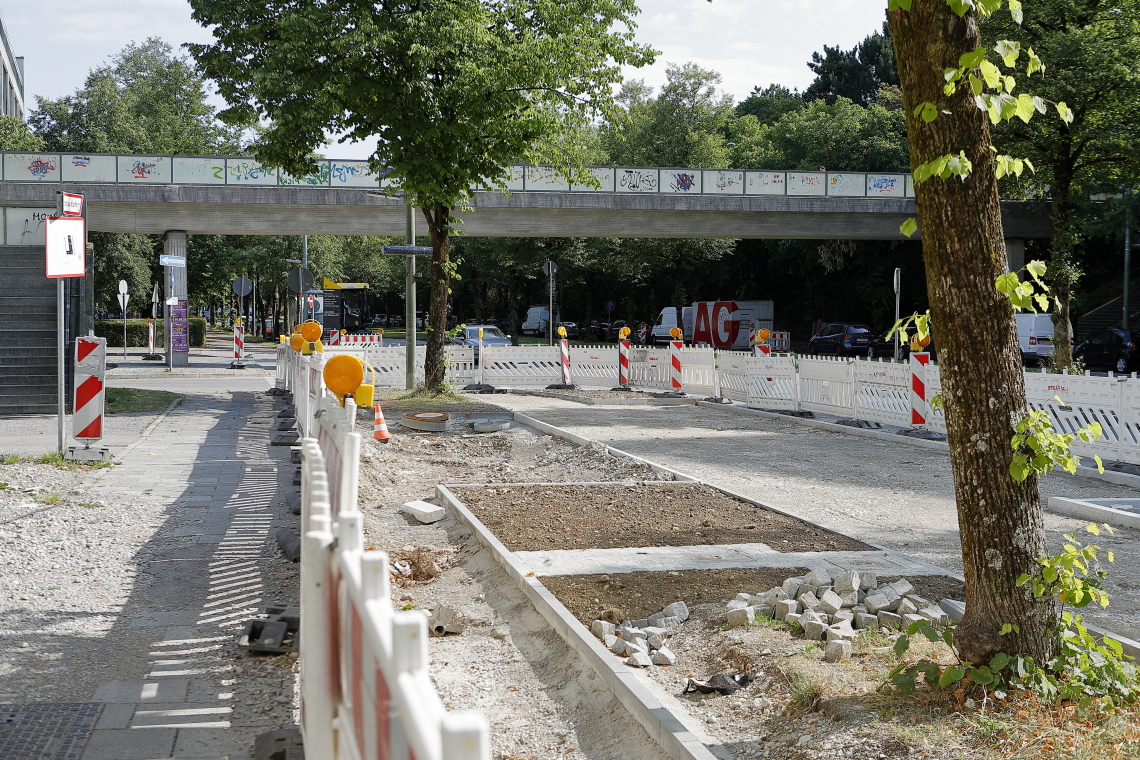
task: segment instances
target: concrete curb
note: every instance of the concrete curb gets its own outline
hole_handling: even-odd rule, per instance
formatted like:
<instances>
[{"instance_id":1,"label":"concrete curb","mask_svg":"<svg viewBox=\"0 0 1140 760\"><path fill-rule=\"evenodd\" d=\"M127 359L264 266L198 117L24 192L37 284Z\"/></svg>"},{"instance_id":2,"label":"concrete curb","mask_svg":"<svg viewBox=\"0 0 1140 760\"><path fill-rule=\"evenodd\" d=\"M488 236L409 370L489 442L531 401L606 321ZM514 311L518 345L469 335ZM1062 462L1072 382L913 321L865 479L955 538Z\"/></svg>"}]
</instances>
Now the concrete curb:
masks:
<instances>
[{"instance_id":1,"label":"concrete curb","mask_svg":"<svg viewBox=\"0 0 1140 760\"><path fill-rule=\"evenodd\" d=\"M543 617L559 635L603 680L610 690L630 713L674 760L718 760L702 741L684 727L680 720L651 693L624 664L620 663L557 599L534 575L527 575L526 569L514 560L510 552L462 503L445 485L436 485L436 493L442 505L446 504L464 524L470 528L477 539L492 555Z\"/></svg>"},{"instance_id":2,"label":"concrete curb","mask_svg":"<svg viewBox=\"0 0 1140 760\"><path fill-rule=\"evenodd\" d=\"M588 405L613 406L645 405L658 406L670 406L693 405L697 403L695 399L673 398L658 398L632 397L628 399L599 399L533 390L511 389L505 389L510 393L518 395L526 395L550 398Z\"/></svg>"},{"instance_id":3,"label":"concrete curb","mask_svg":"<svg viewBox=\"0 0 1140 760\"><path fill-rule=\"evenodd\" d=\"M1082 500L1059 497L1050 497L1048 501L1049 509L1058 513L1095 522L1107 523L1115 527L1122 527L1136 529L1140 529L1140 515L1129 511L1120 510Z\"/></svg>"},{"instance_id":4,"label":"concrete curb","mask_svg":"<svg viewBox=\"0 0 1140 760\"><path fill-rule=\"evenodd\" d=\"M514 421L535 428L548 435L566 440L579 446L587 446L592 445L594 441L554 426L518 412L514 412ZM626 458L649 467L656 472L673 475L675 482L701 482L691 476L606 445L605 450L609 454Z\"/></svg>"},{"instance_id":5,"label":"concrete curb","mask_svg":"<svg viewBox=\"0 0 1140 760\"><path fill-rule=\"evenodd\" d=\"M733 405L717 404L697 400L696 405L770 419L788 421L833 432L890 441L920 447L949 451L948 442L919 439L879 430L852 427L815 419L798 417ZM1140 489L1140 476L1107 470L1103 473L1092 467L1077 467L1077 475Z\"/></svg>"}]
</instances>

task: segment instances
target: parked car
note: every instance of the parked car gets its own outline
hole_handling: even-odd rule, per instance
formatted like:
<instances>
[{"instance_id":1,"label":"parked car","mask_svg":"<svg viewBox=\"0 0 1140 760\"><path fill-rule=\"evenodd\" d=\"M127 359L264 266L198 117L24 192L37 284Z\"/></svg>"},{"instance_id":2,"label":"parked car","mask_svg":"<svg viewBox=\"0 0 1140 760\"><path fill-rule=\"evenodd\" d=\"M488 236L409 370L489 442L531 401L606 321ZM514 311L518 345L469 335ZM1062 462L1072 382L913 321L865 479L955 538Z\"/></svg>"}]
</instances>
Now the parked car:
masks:
<instances>
[{"instance_id":1,"label":"parked car","mask_svg":"<svg viewBox=\"0 0 1140 760\"><path fill-rule=\"evenodd\" d=\"M842 322L826 324L809 340L809 354L814 355L824 354L840 356L853 355L866 355L874 336L869 326L859 323L850 323Z\"/></svg>"},{"instance_id":2,"label":"parked car","mask_svg":"<svg viewBox=\"0 0 1140 760\"><path fill-rule=\"evenodd\" d=\"M504 333L511 329L511 319L508 317L494 324ZM521 319L520 322L521 325Z\"/></svg>"},{"instance_id":3,"label":"parked car","mask_svg":"<svg viewBox=\"0 0 1140 760\"><path fill-rule=\"evenodd\" d=\"M567 334L566 337L569 339L580 339L580 330L576 323L572 322L563 322L559 325L565 329Z\"/></svg>"},{"instance_id":4,"label":"parked car","mask_svg":"<svg viewBox=\"0 0 1140 760\"><path fill-rule=\"evenodd\" d=\"M390 314L387 318L387 326L394 328L402 328L406 326L406 320L403 314Z\"/></svg>"},{"instance_id":5,"label":"parked car","mask_svg":"<svg viewBox=\"0 0 1140 760\"><path fill-rule=\"evenodd\" d=\"M889 329L873 339L867 350L867 358L893 358L895 349L895 337L891 336L888 341L887 335L892 331ZM903 360L909 359L910 350L909 341L916 331L912 325L900 339L900 349L899 358ZM932 360L936 360L936 350L932 335L931 340L926 347L926 352L930 354Z\"/></svg>"},{"instance_id":6,"label":"parked car","mask_svg":"<svg viewBox=\"0 0 1140 760\"><path fill-rule=\"evenodd\" d=\"M454 338L453 343L474 348L476 362L479 357L479 330L483 329L483 338L482 345L487 346L512 346L512 340L510 336L504 334L496 325L469 325L464 328L463 334Z\"/></svg>"},{"instance_id":7,"label":"parked car","mask_svg":"<svg viewBox=\"0 0 1140 760\"><path fill-rule=\"evenodd\" d=\"M615 320L607 324L604 341L615 343L619 340L618 333L622 328L627 326L626 320ZM629 325L631 329L630 340L636 340L635 325Z\"/></svg>"},{"instance_id":8,"label":"parked car","mask_svg":"<svg viewBox=\"0 0 1140 760\"><path fill-rule=\"evenodd\" d=\"M601 342L605 341L608 327L610 323L608 322L594 322L590 328L592 339Z\"/></svg>"},{"instance_id":9,"label":"parked car","mask_svg":"<svg viewBox=\"0 0 1140 760\"><path fill-rule=\"evenodd\" d=\"M1119 329L1111 329L1093 335L1082 342L1073 349L1074 358L1082 360L1088 369L1107 370L1119 373L1128 373L1136 371L1140 362L1135 341L1136 334L1131 331Z\"/></svg>"}]
</instances>

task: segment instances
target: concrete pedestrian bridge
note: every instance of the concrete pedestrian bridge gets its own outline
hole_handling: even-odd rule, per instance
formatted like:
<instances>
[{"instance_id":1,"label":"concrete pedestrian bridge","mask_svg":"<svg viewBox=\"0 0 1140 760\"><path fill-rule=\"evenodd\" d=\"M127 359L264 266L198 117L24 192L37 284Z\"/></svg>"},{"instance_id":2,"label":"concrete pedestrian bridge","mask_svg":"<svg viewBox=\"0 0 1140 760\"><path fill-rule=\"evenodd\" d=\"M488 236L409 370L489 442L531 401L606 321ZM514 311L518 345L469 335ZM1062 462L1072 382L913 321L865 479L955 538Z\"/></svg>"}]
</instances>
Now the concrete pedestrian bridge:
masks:
<instances>
[{"instance_id":1,"label":"concrete pedestrian bridge","mask_svg":"<svg viewBox=\"0 0 1140 760\"><path fill-rule=\"evenodd\" d=\"M570 185L547 166L510 166L509 193L473 187L470 210L456 212L470 236L903 239L898 227L915 213L911 177L895 173L714 170L674 168L596 167L589 170L601 187ZM4 245L40 243L43 232L37 221L54 205L57 190L84 193L88 202L88 229L95 231L156 234L174 230L203 234L252 234L403 235L405 220L403 199L368 194L391 188L388 180L369 171L366 161L321 160L316 174L297 178L248 158L219 157L2 153L0 204L4 209ZM1053 227L1042 204L1002 203L1006 239L1051 237Z\"/></svg>"}]
</instances>

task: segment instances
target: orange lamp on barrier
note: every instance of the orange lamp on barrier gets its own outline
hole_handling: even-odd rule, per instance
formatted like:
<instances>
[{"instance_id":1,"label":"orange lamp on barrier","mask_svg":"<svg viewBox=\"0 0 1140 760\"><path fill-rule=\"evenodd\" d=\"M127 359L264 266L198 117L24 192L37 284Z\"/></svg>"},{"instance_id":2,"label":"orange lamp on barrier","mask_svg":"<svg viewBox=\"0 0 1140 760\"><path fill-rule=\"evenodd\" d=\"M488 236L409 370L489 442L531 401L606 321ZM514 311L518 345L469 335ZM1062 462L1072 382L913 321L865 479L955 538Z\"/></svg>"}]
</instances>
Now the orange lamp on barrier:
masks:
<instances>
[{"instance_id":1,"label":"orange lamp on barrier","mask_svg":"<svg viewBox=\"0 0 1140 760\"><path fill-rule=\"evenodd\" d=\"M303 337L298 333L294 333L289 340L290 347L296 351L301 351L305 342Z\"/></svg>"},{"instance_id":2,"label":"orange lamp on barrier","mask_svg":"<svg viewBox=\"0 0 1140 760\"><path fill-rule=\"evenodd\" d=\"M301 327L301 333L304 339L311 342L319 340L323 332L323 328L321 324L315 321L308 321L303 325Z\"/></svg>"},{"instance_id":3,"label":"orange lamp on barrier","mask_svg":"<svg viewBox=\"0 0 1140 760\"><path fill-rule=\"evenodd\" d=\"M349 354L340 354L331 358L325 365L323 372L325 385L343 402L344 397L354 393L362 384L364 377L364 369L363 362L358 358Z\"/></svg>"},{"instance_id":4,"label":"orange lamp on barrier","mask_svg":"<svg viewBox=\"0 0 1140 760\"><path fill-rule=\"evenodd\" d=\"M682 331L679 327L675 327L670 330L671 337L675 340L682 340Z\"/></svg>"},{"instance_id":5,"label":"orange lamp on barrier","mask_svg":"<svg viewBox=\"0 0 1140 760\"><path fill-rule=\"evenodd\" d=\"M764 343L768 340L772 333L766 328L762 328L757 332L756 337L758 343Z\"/></svg>"},{"instance_id":6,"label":"orange lamp on barrier","mask_svg":"<svg viewBox=\"0 0 1140 760\"><path fill-rule=\"evenodd\" d=\"M619 338L623 340L627 339L631 333L631 329L628 327L623 327L618 330Z\"/></svg>"},{"instance_id":7,"label":"orange lamp on barrier","mask_svg":"<svg viewBox=\"0 0 1140 760\"><path fill-rule=\"evenodd\" d=\"M566 328L563 326L559 326L557 329L558 335L562 338L566 338L567 334Z\"/></svg>"}]
</instances>

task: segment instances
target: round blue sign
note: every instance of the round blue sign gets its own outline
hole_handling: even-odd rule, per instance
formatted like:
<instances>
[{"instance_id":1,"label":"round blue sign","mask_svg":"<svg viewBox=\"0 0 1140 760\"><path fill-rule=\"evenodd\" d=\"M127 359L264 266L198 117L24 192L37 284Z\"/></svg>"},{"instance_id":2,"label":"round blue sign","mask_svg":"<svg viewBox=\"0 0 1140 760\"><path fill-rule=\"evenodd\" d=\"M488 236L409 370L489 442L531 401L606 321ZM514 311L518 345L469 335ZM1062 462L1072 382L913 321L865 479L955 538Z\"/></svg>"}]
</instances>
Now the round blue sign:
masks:
<instances>
[{"instance_id":1,"label":"round blue sign","mask_svg":"<svg viewBox=\"0 0 1140 760\"><path fill-rule=\"evenodd\" d=\"M610 313L616 309L616 305L614 301L608 300L605 304L605 310Z\"/></svg>"}]
</instances>

